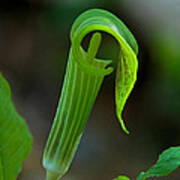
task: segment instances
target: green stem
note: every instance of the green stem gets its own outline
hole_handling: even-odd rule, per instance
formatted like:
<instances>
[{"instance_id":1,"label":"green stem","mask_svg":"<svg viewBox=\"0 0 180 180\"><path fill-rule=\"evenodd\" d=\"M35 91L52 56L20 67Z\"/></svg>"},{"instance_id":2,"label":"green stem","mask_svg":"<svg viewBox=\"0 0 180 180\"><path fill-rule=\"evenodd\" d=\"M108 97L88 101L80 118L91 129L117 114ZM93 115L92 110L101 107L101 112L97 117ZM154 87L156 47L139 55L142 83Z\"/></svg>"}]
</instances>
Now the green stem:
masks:
<instances>
[{"instance_id":1,"label":"green stem","mask_svg":"<svg viewBox=\"0 0 180 180\"><path fill-rule=\"evenodd\" d=\"M58 173L52 172L48 170L46 175L46 179L49 180L59 180L63 175Z\"/></svg>"}]
</instances>

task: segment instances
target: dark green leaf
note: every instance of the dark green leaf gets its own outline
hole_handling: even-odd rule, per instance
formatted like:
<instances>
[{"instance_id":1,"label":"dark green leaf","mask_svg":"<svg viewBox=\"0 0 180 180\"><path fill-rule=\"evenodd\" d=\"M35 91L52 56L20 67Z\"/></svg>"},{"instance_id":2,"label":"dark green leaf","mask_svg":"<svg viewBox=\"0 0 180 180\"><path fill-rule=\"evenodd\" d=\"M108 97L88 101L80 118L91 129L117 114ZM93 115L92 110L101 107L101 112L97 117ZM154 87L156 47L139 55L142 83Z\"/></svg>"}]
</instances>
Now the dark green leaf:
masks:
<instances>
[{"instance_id":1,"label":"dark green leaf","mask_svg":"<svg viewBox=\"0 0 180 180\"><path fill-rule=\"evenodd\" d=\"M141 172L137 179L138 180L145 180L146 178L153 177L166 176L176 169L180 166L180 147L172 147L166 150L160 155L158 160L155 165L154 165L146 172Z\"/></svg>"}]
</instances>

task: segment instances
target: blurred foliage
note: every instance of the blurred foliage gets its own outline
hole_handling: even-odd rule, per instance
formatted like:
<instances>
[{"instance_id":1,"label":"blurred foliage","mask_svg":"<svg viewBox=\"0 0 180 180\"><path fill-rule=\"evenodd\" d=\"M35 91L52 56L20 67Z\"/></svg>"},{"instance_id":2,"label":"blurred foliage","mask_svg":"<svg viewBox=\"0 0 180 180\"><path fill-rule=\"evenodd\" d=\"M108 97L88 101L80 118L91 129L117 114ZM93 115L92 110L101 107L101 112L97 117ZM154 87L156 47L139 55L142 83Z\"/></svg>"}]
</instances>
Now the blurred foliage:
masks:
<instances>
[{"instance_id":1,"label":"blurred foliage","mask_svg":"<svg viewBox=\"0 0 180 180\"><path fill-rule=\"evenodd\" d=\"M46 20L46 24L47 23L52 26L53 25L57 27L60 25L62 26L62 25L70 27L70 26L75 18L76 17L84 11L91 8L98 7L102 7L107 6L107 5L112 3L113 2L109 3L109 1L107 0L97 0L99 1L93 0L85 0L87 1L81 0L64 0L60 1L55 2L57 3L52 3L49 5L48 5L46 10L43 15Z\"/></svg>"},{"instance_id":2,"label":"blurred foliage","mask_svg":"<svg viewBox=\"0 0 180 180\"><path fill-rule=\"evenodd\" d=\"M152 44L152 50L151 48L152 55L152 59L157 65L157 67L159 75L160 76L167 81L169 81L173 84L175 84L180 87L180 77L179 73L180 65L180 37L175 33L173 32L163 31L158 33L153 37Z\"/></svg>"},{"instance_id":3,"label":"blurred foliage","mask_svg":"<svg viewBox=\"0 0 180 180\"><path fill-rule=\"evenodd\" d=\"M166 115L174 119L174 120L179 122L179 118L178 114L180 106L180 76L179 72L180 66L180 40L179 36L175 33L167 31L163 31L160 33L156 33L152 40L151 51L151 56L153 63L155 70L157 77L155 80L156 88L160 89L158 91L154 89L155 98L159 100L155 105L156 109L157 107L161 113Z\"/></svg>"}]
</instances>

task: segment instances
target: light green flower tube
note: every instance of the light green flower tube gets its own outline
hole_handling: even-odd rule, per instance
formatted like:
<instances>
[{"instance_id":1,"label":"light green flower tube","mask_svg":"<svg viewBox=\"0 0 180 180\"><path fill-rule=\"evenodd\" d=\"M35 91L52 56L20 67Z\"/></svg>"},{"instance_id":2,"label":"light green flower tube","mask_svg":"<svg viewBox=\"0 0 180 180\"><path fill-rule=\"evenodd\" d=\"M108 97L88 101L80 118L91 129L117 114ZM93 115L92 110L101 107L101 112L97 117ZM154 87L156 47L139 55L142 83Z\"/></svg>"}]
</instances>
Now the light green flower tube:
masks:
<instances>
[{"instance_id":1,"label":"light green flower tube","mask_svg":"<svg viewBox=\"0 0 180 180\"><path fill-rule=\"evenodd\" d=\"M96 75L95 73L87 72L75 59L71 49L67 67L64 83L61 96L56 115L52 129L45 149L43 162L44 166L48 171L48 176L52 176L52 174L57 173L58 178L66 172L73 158L78 145L86 122L90 113L98 92L102 83L104 76L112 71L110 68L105 70L105 66L109 64L109 62L98 62L90 55L92 45L96 45L99 40L100 38L100 33L96 33L91 40L91 45L87 54L81 49L84 57L83 61L86 61L89 57L89 62L99 71L103 70L100 74Z\"/></svg>"},{"instance_id":2,"label":"light green flower tube","mask_svg":"<svg viewBox=\"0 0 180 180\"><path fill-rule=\"evenodd\" d=\"M98 9L94 9L85 12L77 18L72 27L71 34L71 39L72 45L70 51L63 87L59 103L53 125L46 145L43 157L43 165L47 171L47 180L58 180L66 173L71 163L81 138L85 124L91 111L93 105L102 83L104 76L109 74L113 71L113 67L109 67L112 61L110 61L95 58L97 52L101 41L101 36L99 32L94 33L91 39L89 47L86 53L80 44L83 39L89 32L96 31L104 31L112 35L117 39L121 46L121 53L118 62L116 85L116 94L117 114L123 129L128 132L125 127L121 118L121 113L127 98L133 86L136 79L137 63L136 57L137 49L136 41L132 35L122 22L109 12Z\"/></svg>"}]
</instances>

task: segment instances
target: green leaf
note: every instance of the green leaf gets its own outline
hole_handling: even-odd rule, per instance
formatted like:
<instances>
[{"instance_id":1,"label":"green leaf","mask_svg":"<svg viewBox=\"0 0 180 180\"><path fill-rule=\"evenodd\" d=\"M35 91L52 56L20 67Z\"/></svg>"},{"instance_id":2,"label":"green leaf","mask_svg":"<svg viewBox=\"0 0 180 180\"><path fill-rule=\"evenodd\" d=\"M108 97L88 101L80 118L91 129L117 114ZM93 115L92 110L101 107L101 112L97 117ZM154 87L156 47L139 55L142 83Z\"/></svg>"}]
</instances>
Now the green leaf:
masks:
<instances>
[{"instance_id":1,"label":"green leaf","mask_svg":"<svg viewBox=\"0 0 180 180\"><path fill-rule=\"evenodd\" d=\"M5 80L1 74L0 75L0 180L15 180L21 170L21 167L24 160L30 151L31 150L32 142L32 137L30 134L26 124L24 120L16 111L11 98L11 91L7 81Z\"/></svg>"},{"instance_id":2,"label":"green leaf","mask_svg":"<svg viewBox=\"0 0 180 180\"><path fill-rule=\"evenodd\" d=\"M166 176L176 169L180 166L180 147L172 147L166 150L160 155L158 160L155 165L154 165L146 172L141 172L139 176L138 175L137 180L145 180L146 178L153 177Z\"/></svg>"},{"instance_id":3,"label":"green leaf","mask_svg":"<svg viewBox=\"0 0 180 180\"><path fill-rule=\"evenodd\" d=\"M114 179L115 180L130 180L128 177L124 176L120 176Z\"/></svg>"}]
</instances>

